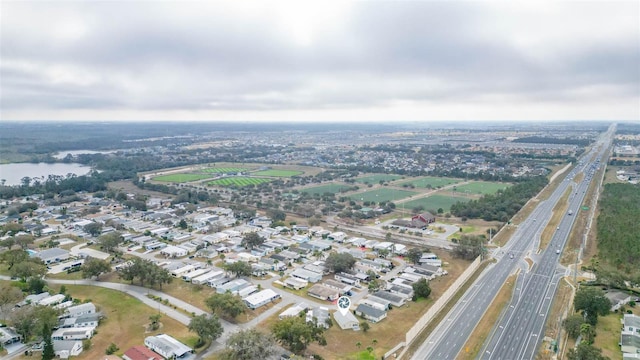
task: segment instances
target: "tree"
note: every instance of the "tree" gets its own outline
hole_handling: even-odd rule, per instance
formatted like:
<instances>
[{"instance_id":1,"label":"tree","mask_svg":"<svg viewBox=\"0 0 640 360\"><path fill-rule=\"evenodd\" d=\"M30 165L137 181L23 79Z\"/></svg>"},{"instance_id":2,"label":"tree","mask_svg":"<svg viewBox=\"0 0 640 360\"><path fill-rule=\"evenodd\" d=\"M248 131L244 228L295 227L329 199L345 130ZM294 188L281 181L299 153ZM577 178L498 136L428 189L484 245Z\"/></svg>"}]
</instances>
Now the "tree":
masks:
<instances>
[{"instance_id":1,"label":"tree","mask_svg":"<svg viewBox=\"0 0 640 360\"><path fill-rule=\"evenodd\" d=\"M130 265L120 270L119 277L125 280L131 281L132 284L135 279L140 281L140 286L145 286L145 284L152 287L155 285L159 285L161 289L163 283L169 283L174 279L166 269L162 268L153 262L153 261L136 257L132 260Z\"/></svg>"},{"instance_id":2,"label":"tree","mask_svg":"<svg viewBox=\"0 0 640 360\"><path fill-rule=\"evenodd\" d=\"M178 227L182 229L187 229L188 227L188 225L185 219L181 219L178 224Z\"/></svg>"},{"instance_id":3,"label":"tree","mask_svg":"<svg viewBox=\"0 0 640 360\"><path fill-rule=\"evenodd\" d=\"M563 320L563 326L568 335L573 339L577 339L580 334L581 325L584 324L584 319L582 315L578 314L574 314Z\"/></svg>"},{"instance_id":4,"label":"tree","mask_svg":"<svg viewBox=\"0 0 640 360\"><path fill-rule=\"evenodd\" d=\"M326 345L326 340L323 335L324 328L313 322L306 322L306 319L302 317L289 317L275 323L272 327L272 332L276 340L287 347L293 352L298 354L304 351L311 342L317 342L322 346Z\"/></svg>"},{"instance_id":5,"label":"tree","mask_svg":"<svg viewBox=\"0 0 640 360\"><path fill-rule=\"evenodd\" d=\"M228 320L231 319L235 319L239 315L246 311L246 306L240 297L234 295L229 292L222 294L215 294L205 300L206 305L215 313L224 318Z\"/></svg>"},{"instance_id":6,"label":"tree","mask_svg":"<svg viewBox=\"0 0 640 360\"><path fill-rule=\"evenodd\" d=\"M595 335L595 330L591 325L587 323L583 323L580 327L580 334L582 337L583 341L587 343L588 344L593 344L594 339L596 334Z\"/></svg>"},{"instance_id":7,"label":"tree","mask_svg":"<svg viewBox=\"0 0 640 360\"><path fill-rule=\"evenodd\" d=\"M332 271L336 273L345 272L353 268L355 264L356 260L351 254L347 253L334 253L329 254L325 261L325 266Z\"/></svg>"},{"instance_id":8,"label":"tree","mask_svg":"<svg viewBox=\"0 0 640 360\"><path fill-rule=\"evenodd\" d=\"M15 249L11 250L7 250L0 255L0 259L8 265L8 270L12 270L13 266L16 264L26 261L29 257L28 253L22 249Z\"/></svg>"},{"instance_id":9,"label":"tree","mask_svg":"<svg viewBox=\"0 0 640 360\"><path fill-rule=\"evenodd\" d=\"M105 260L98 259L89 257L91 258L86 259L81 268L83 273L83 278L91 278L95 277L97 281L102 273L107 273L111 271L111 267L109 263Z\"/></svg>"},{"instance_id":10,"label":"tree","mask_svg":"<svg viewBox=\"0 0 640 360\"><path fill-rule=\"evenodd\" d=\"M162 315L163 314L158 313L157 314L153 314L149 316L150 324L149 328L153 331L157 330L159 327L159 321Z\"/></svg>"},{"instance_id":11,"label":"tree","mask_svg":"<svg viewBox=\"0 0 640 360\"><path fill-rule=\"evenodd\" d=\"M363 331L365 334L370 328L370 326L368 322L364 321L360 323L360 327Z\"/></svg>"},{"instance_id":12,"label":"tree","mask_svg":"<svg viewBox=\"0 0 640 360\"><path fill-rule=\"evenodd\" d=\"M271 335L263 333L255 329L245 329L230 335L226 342L227 349L222 355L222 360L251 360L264 358L268 358L276 353L275 340Z\"/></svg>"},{"instance_id":13,"label":"tree","mask_svg":"<svg viewBox=\"0 0 640 360\"><path fill-rule=\"evenodd\" d=\"M406 258L412 262L412 263L417 264L422 256L423 252L423 250L419 248L412 248L407 251Z\"/></svg>"},{"instance_id":14,"label":"tree","mask_svg":"<svg viewBox=\"0 0 640 360\"><path fill-rule=\"evenodd\" d=\"M458 245L453 250L454 256L467 260L472 260L483 254L486 251L484 247L484 243L486 239L484 236L462 235L458 241Z\"/></svg>"},{"instance_id":15,"label":"tree","mask_svg":"<svg viewBox=\"0 0 640 360\"><path fill-rule=\"evenodd\" d=\"M605 295L604 291L597 287L582 286L576 293L574 300L574 306L577 311L582 311L582 313L585 317L586 322L594 326L596 325L598 316L604 316L609 313L611 306L611 302Z\"/></svg>"},{"instance_id":16,"label":"tree","mask_svg":"<svg viewBox=\"0 0 640 360\"><path fill-rule=\"evenodd\" d=\"M110 345L105 349L105 353L106 355L110 355L118 351L119 349L119 347L114 343L110 343Z\"/></svg>"},{"instance_id":17,"label":"tree","mask_svg":"<svg viewBox=\"0 0 640 360\"><path fill-rule=\"evenodd\" d=\"M47 284L45 280L43 278L39 277L32 277L28 279L27 284L27 288L30 293L34 294L38 294L43 292L45 287Z\"/></svg>"},{"instance_id":18,"label":"tree","mask_svg":"<svg viewBox=\"0 0 640 360\"><path fill-rule=\"evenodd\" d=\"M15 305L19 301L23 298L21 290L7 282L2 282L4 283L0 283L0 315L10 314L7 311Z\"/></svg>"},{"instance_id":19,"label":"tree","mask_svg":"<svg viewBox=\"0 0 640 360\"><path fill-rule=\"evenodd\" d=\"M236 261L236 262L225 264L224 267L225 270L231 273L236 277L250 276L253 272L253 270L250 264L246 262L242 261Z\"/></svg>"},{"instance_id":20,"label":"tree","mask_svg":"<svg viewBox=\"0 0 640 360\"><path fill-rule=\"evenodd\" d=\"M28 245L30 245L34 243L34 237L30 235L21 235L15 237L15 244L20 246L22 250L26 250L28 247Z\"/></svg>"},{"instance_id":21,"label":"tree","mask_svg":"<svg viewBox=\"0 0 640 360\"><path fill-rule=\"evenodd\" d=\"M218 317L214 314L209 315L207 314L202 314L192 318L190 322L188 327L189 331L195 332L199 336L199 340L198 344L202 345L207 341L212 341L216 339L221 336L223 332L223 328Z\"/></svg>"},{"instance_id":22,"label":"tree","mask_svg":"<svg viewBox=\"0 0 640 360\"><path fill-rule=\"evenodd\" d=\"M574 349L569 349L567 356L567 360L609 360L609 358L602 355L602 350L594 347L588 343L582 342Z\"/></svg>"},{"instance_id":23,"label":"tree","mask_svg":"<svg viewBox=\"0 0 640 360\"><path fill-rule=\"evenodd\" d=\"M84 231L93 236L96 237L100 235L102 231L102 224L94 222L91 223L84 226Z\"/></svg>"},{"instance_id":24,"label":"tree","mask_svg":"<svg viewBox=\"0 0 640 360\"><path fill-rule=\"evenodd\" d=\"M264 243L265 239L255 232L251 232L244 235L242 240L241 245L248 249L252 249L261 245Z\"/></svg>"},{"instance_id":25,"label":"tree","mask_svg":"<svg viewBox=\"0 0 640 360\"><path fill-rule=\"evenodd\" d=\"M124 240L120 232L112 232L98 237L97 241L100 245L103 250L109 253L113 253L117 248Z\"/></svg>"},{"instance_id":26,"label":"tree","mask_svg":"<svg viewBox=\"0 0 640 360\"><path fill-rule=\"evenodd\" d=\"M431 292L431 290L429 284L425 278L421 278L421 279L412 285L414 292L414 296L416 299L421 298L428 298Z\"/></svg>"},{"instance_id":27,"label":"tree","mask_svg":"<svg viewBox=\"0 0 640 360\"><path fill-rule=\"evenodd\" d=\"M277 209L270 209L266 211L266 215L271 218L274 222L283 221L286 219L286 214L284 211Z\"/></svg>"},{"instance_id":28,"label":"tree","mask_svg":"<svg viewBox=\"0 0 640 360\"><path fill-rule=\"evenodd\" d=\"M378 249L377 252L378 256L382 258L387 258L390 253L390 251L389 249L381 248L383 249Z\"/></svg>"},{"instance_id":29,"label":"tree","mask_svg":"<svg viewBox=\"0 0 640 360\"><path fill-rule=\"evenodd\" d=\"M25 341L28 341L34 333L36 323L35 312L35 307L28 306L18 308L10 313L10 323L15 329L18 334L22 336Z\"/></svg>"},{"instance_id":30,"label":"tree","mask_svg":"<svg viewBox=\"0 0 640 360\"><path fill-rule=\"evenodd\" d=\"M47 271L46 265L38 258L31 258L14 265L10 272L11 276L20 278L22 281L26 281L32 277L42 277Z\"/></svg>"}]
</instances>

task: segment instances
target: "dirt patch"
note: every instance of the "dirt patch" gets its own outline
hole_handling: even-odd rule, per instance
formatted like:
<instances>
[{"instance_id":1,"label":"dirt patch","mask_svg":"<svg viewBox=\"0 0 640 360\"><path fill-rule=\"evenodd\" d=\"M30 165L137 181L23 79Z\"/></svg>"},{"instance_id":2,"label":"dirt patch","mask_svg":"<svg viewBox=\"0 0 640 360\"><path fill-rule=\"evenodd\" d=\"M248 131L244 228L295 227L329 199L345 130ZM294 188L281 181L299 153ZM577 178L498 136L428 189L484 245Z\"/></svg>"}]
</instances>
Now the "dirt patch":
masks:
<instances>
[{"instance_id":1,"label":"dirt patch","mask_svg":"<svg viewBox=\"0 0 640 360\"><path fill-rule=\"evenodd\" d=\"M458 360L468 360L475 359L481 350L495 323L499 319L502 312L507 306L512 296L516 280L516 275L512 275L508 277L493 301L471 334L467 342L457 357Z\"/></svg>"},{"instance_id":2,"label":"dirt patch","mask_svg":"<svg viewBox=\"0 0 640 360\"><path fill-rule=\"evenodd\" d=\"M173 195L163 193L144 189L141 189L136 186L130 181L126 180L118 181L108 183L108 188L111 189L121 191L125 193L139 194L151 197L167 199L168 198L173 198Z\"/></svg>"},{"instance_id":3,"label":"dirt patch","mask_svg":"<svg viewBox=\"0 0 640 360\"><path fill-rule=\"evenodd\" d=\"M494 236L492 241L495 245L499 246L503 246L509 241L511 237L515 232L518 226L509 224L504 226L496 236Z\"/></svg>"}]
</instances>

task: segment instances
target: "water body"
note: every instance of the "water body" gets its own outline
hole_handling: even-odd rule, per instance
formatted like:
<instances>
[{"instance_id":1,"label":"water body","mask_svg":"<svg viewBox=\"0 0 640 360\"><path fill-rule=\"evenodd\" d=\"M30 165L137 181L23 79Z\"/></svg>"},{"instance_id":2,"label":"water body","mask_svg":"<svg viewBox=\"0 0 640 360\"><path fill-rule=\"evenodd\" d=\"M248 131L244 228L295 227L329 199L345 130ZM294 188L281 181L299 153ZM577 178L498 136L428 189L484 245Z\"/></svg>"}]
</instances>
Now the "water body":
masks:
<instances>
[{"instance_id":1,"label":"water body","mask_svg":"<svg viewBox=\"0 0 640 360\"><path fill-rule=\"evenodd\" d=\"M83 150L70 150L66 151L62 151L57 153L53 155L54 158L59 159L64 159L69 153L73 156L79 155L82 154L103 154L114 153L117 151L103 151Z\"/></svg>"},{"instance_id":2,"label":"water body","mask_svg":"<svg viewBox=\"0 0 640 360\"><path fill-rule=\"evenodd\" d=\"M0 179L6 180L4 185L20 185L22 177L39 178L45 181L49 175L60 175L65 176L70 173L78 175L84 175L90 172L91 168L78 163L53 163L55 164L41 163L34 164L32 163L12 163L8 164L0 164Z\"/></svg>"}]
</instances>

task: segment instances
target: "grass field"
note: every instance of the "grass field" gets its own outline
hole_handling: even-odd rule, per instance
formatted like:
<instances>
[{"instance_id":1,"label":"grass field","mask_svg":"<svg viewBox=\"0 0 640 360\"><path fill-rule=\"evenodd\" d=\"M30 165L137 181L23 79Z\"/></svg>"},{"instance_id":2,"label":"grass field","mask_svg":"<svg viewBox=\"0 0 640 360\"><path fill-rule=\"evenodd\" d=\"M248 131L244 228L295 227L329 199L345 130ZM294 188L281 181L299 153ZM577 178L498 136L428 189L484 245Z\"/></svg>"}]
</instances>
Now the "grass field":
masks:
<instances>
[{"instance_id":1,"label":"grass field","mask_svg":"<svg viewBox=\"0 0 640 360\"><path fill-rule=\"evenodd\" d=\"M398 175L384 174L374 174L372 175L366 176L358 178L355 179L356 182L361 183L377 184L378 183L382 180L383 181L392 181L400 178L402 177Z\"/></svg>"},{"instance_id":2,"label":"grass field","mask_svg":"<svg viewBox=\"0 0 640 360\"><path fill-rule=\"evenodd\" d=\"M304 173L305 172L300 171L290 170L285 170L271 169L269 170L265 170L254 173L254 175L264 176L281 177L290 177L300 175Z\"/></svg>"},{"instance_id":3,"label":"grass field","mask_svg":"<svg viewBox=\"0 0 640 360\"><path fill-rule=\"evenodd\" d=\"M145 325L150 323L149 317L158 312L154 309L145 305L137 299L118 291L98 287L66 285L67 291L75 298L85 300L90 299L100 310L106 316L97 329L97 334L92 339L92 345L91 349L83 353L75 359L99 359L111 342L115 343L120 349L116 354L121 354L133 345L142 345L145 337L165 333L171 335L189 346L193 346L198 338L194 333L190 333L186 327L165 315L160 318L161 327L157 331L147 332Z\"/></svg>"},{"instance_id":4,"label":"grass field","mask_svg":"<svg viewBox=\"0 0 640 360\"><path fill-rule=\"evenodd\" d=\"M207 168L202 170L203 172L212 173L236 173L248 171L248 169L247 168L229 167L216 167L212 168Z\"/></svg>"},{"instance_id":5,"label":"grass field","mask_svg":"<svg viewBox=\"0 0 640 360\"><path fill-rule=\"evenodd\" d=\"M494 194L499 190L504 189L512 185L504 183L491 182L477 181L479 182L473 182L466 184L461 185L456 187L456 192L472 194Z\"/></svg>"},{"instance_id":6,"label":"grass field","mask_svg":"<svg viewBox=\"0 0 640 360\"><path fill-rule=\"evenodd\" d=\"M355 194L351 195L350 198L357 201L365 201L374 202L378 203L384 201L394 201L418 194L417 192L402 190L397 190L383 187L378 189Z\"/></svg>"},{"instance_id":7,"label":"grass field","mask_svg":"<svg viewBox=\"0 0 640 360\"><path fill-rule=\"evenodd\" d=\"M264 178L242 177L226 177L228 178L223 178L211 181L207 183L208 185L219 186L234 186L241 187L251 185L257 185L263 183L273 181L270 179Z\"/></svg>"},{"instance_id":8,"label":"grass field","mask_svg":"<svg viewBox=\"0 0 640 360\"><path fill-rule=\"evenodd\" d=\"M466 202L470 199L462 197L451 196L437 195L438 194L427 197L409 201L404 203L405 204L396 206L404 206L404 208L409 209L414 208L420 206L427 210L436 210L441 207L447 213L452 205L459 201L462 202Z\"/></svg>"},{"instance_id":9,"label":"grass field","mask_svg":"<svg viewBox=\"0 0 640 360\"><path fill-rule=\"evenodd\" d=\"M152 178L152 180L157 181L165 182L182 183L200 180L210 178L212 177L212 175L204 174L195 174L183 173L181 174L173 174L163 175L156 177Z\"/></svg>"},{"instance_id":10,"label":"grass field","mask_svg":"<svg viewBox=\"0 0 640 360\"><path fill-rule=\"evenodd\" d=\"M399 185L405 185L403 184L412 185L419 188L429 188L427 187L436 188L441 187L452 184L458 183L461 180L451 178L437 177L423 177L402 183Z\"/></svg>"},{"instance_id":11,"label":"grass field","mask_svg":"<svg viewBox=\"0 0 640 360\"><path fill-rule=\"evenodd\" d=\"M328 184L324 185L302 189L299 191L314 194L318 194L331 193L336 194L342 191L347 190L352 186L341 184Z\"/></svg>"}]
</instances>

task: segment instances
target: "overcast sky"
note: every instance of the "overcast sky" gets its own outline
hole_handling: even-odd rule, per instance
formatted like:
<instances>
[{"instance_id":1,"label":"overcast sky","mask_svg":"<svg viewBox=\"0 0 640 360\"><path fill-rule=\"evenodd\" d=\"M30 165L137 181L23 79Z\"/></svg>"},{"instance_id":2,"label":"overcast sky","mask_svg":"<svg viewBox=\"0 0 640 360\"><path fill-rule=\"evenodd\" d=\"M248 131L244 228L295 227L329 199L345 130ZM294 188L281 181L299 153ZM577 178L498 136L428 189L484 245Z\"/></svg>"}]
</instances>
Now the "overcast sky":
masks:
<instances>
[{"instance_id":1,"label":"overcast sky","mask_svg":"<svg viewBox=\"0 0 640 360\"><path fill-rule=\"evenodd\" d=\"M6 120L210 120L361 121L408 120L571 120L575 119L640 120L640 1L543 2L325 1L221 1L217 2L151 1L1 1L0 116Z\"/></svg>"}]
</instances>

